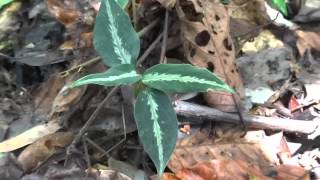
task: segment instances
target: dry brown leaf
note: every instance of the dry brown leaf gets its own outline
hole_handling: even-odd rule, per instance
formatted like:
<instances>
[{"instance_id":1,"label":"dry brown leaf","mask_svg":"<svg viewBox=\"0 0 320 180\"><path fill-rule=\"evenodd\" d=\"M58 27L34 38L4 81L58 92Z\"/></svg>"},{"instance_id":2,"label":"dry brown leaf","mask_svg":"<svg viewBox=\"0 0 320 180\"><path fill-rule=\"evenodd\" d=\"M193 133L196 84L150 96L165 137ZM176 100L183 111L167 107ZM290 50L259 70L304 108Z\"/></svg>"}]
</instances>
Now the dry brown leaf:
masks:
<instances>
[{"instance_id":1,"label":"dry brown leaf","mask_svg":"<svg viewBox=\"0 0 320 180\"><path fill-rule=\"evenodd\" d=\"M39 125L32 128L14 137L4 141L0 143L0 152L9 152L18 149L34 142L44 136L54 133L61 128L58 122L54 121L52 121L47 124Z\"/></svg>"},{"instance_id":2,"label":"dry brown leaf","mask_svg":"<svg viewBox=\"0 0 320 180\"><path fill-rule=\"evenodd\" d=\"M182 180L179 178L175 175L171 173L164 173L162 177L162 180ZM155 176L150 178L153 180L155 180L159 177Z\"/></svg>"},{"instance_id":3,"label":"dry brown leaf","mask_svg":"<svg viewBox=\"0 0 320 180\"><path fill-rule=\"evenodd\" d=\"M192 168L194 165L212 160L241 160L246 162L263 168L269 166L270 161L266 157L257 144L253 143L248 143L245 139L237 138L233 136L229 136L234 139L227 138L219 143L216 143L217 139L211 136L209 130L203 129L200 131L195 131L189 136L183 139L179 139L177 143L176 148L169 162L168 166L174 173L184 168Z\"/></svg>"},{"instance_id":4,"label":"dry brown leaf","mask_svg":"<svg viewBox=\"0 0 320 180\"><path fill-rule=\"evenodd\" d=\"M263 169L269 165L269 161L261 151L257 145L246 143L248 144L224 143L218 143L216 144L207 145L187 146L183 147L179 146L176 148L169 162L168 166L172 171L176 172L181 169L186 168L190 168L197 164L204 162L207 162L214 159L221 160L241 160L246 162L260 167Z\"/></svg>"},{"instance_id":5,"label":"dry brown leaf","mask_svg":"<svg viewBox=\"0 0 320 180\"><path fill-rule=\"evenodd\" d=\"M176 176L182 179L189 179L191 180L190 175L192 176L201 177L198 179L209 179L222 180L229 179L246 180L254 177L257 179L265 179L263 180L271 179L269 180L274 179L264 176L260 168L250 164L248 164L243 161L237 160L238 161L233 161L221 160L223 161L216 160L212 160L212 161L204 163L198 164L190 169L184 169L176 173Z\"/></svg>"},{"instance_id":6,"label":"dry brown leaf","mask_svg":"<svg viewBox=\"0 0 320 180\"><path fill-rule=\"evenodd\" d=\"M64 85L64 83L65 83L63 78L58 78L55 76L51 76L47 81L41 84L38 88L34 89L31 93L34 104L35 112L36 114L48 116L50 114L53 102L60 90Z\"/></svg>"},{"instance_id":7,"label":"dry brown leaf","mask_svg":"<svg viewBox=\"0 0 320 180\"><path fill-rule=\"evenodd\" d=\"M294 179L298 179L302 177L307 172L303 168L294 166L287 166L283 165L278 167L275 169L271 167L267 169L262 169L256 166L245 162L240 160L233 161L229 160L211 160L213 161L198 164L191 168L183 169L177 172L174 178L170 178L172 179L176 178L186 180L227 180L225 179L231 180L235 179L240 180L254 179L265 180L270 180L274 179L281 180ZM308 174L302 179L309 180L309 175ZM266 174L265 170L269 170L268 176L264 174Z\"/></svg>"},{"instance_id":8,"label":"dry brown leaf","mask_svg":"<svg viewBox=\"0 0 320 180\"><path fill-rule=\"evenodd\" d=\"M86 90L86 85L79 88L68 90L64 87L66 83L71 82L78 77L75 75L71 75L66 78L62 78L56 75L53 75L44 83L32 92L33 99L35 106L35 112L40 115L41 114L48 116L56 112L62 112L67 111L74 105L79 102L81 98L84 94Z\"/></svg>"},{"instance_id":9,"label":"dry brown leaf","mask_svg":"<svg viewBox=\"0 0 320 180\"><path fill-rule=\"evenodd\" d=\"M320 51L320 32L312 32L300 31L296 31L296 33L298 37L297 43L297 47L301 56L303 56L307 49L314 49L318 51Z\"/></svg>"},{"instance_id":10,"label":"dry brown leaf","mask_svg":"<svg viewBox=\"0 0 320 180\"><path fill-rule=\"evenodd\" d=\"M200 2L195 0L177 0L176 10L181 22L181 28L182 40L186 57L194 65L201 67L207 68L216 74L237 91L236 102L239 103L240 99L244 97L244 92L241 78L235 63L235 49L229 33L229 18L226 8L217 1L216 3L206 0ZM235 103L233 99L232 94L219 91L211 91L205 94L208 104L222 111L233 112L237 111Z\"/></svg>"},{"instance_id":11,"label":"dry brown leaf","mask_svg":"<svg viewBox=\"0 0 320 180\"><path fill-rule=\"evenodd\" d=\"M81 33L81 37L80 42L78 39L68 40L66 41L62 44L59 47L60 50L71 50L83 48L92 48L93 46L93 41L92 43L93 37L91 36L93 36L92 32L83 32L85 33Z\"/></svg>"},{"instance_id":12,"label":"dry brown leaf","mask_svg":"<svg viewBox=\"0 0 320 180\"><path fill-rule=\"evenodd\" d=\"M31 170L36 167L39 163L43 161L53 154L58 150L63 148L71 143L73 139L73 134L70 132L56 132L58 133L48 135L40 139L26 148L18 157L18 161L24 170L25 171L27 172Z\"/></svg>"},{"instance_id":13,"label":"dry brown leaf","mask_svg":"<svg viewBox=\"0 0 320 180\"><path fill-rule=\"evenodd\" d=\"M304 168L290 165L280 165L276 167L278 174L276 178L274 179L281 180L295 179L304 180L309 180L310 178L309 174Z\"/></svg>"},{"instance_id":14,"label":"dry brown leaf","mask_svg":"<svg viewBox=\"0 0 320 180\"><path fill-rule=\"evenodd\" d=\"M61 23L65 25L67 27L73 24L80 18L81 14L81 12L77 10L76 5L76 1L64 0L45 0L48 10L51 14L53 16Z\"/></svg>"}]
</instances>

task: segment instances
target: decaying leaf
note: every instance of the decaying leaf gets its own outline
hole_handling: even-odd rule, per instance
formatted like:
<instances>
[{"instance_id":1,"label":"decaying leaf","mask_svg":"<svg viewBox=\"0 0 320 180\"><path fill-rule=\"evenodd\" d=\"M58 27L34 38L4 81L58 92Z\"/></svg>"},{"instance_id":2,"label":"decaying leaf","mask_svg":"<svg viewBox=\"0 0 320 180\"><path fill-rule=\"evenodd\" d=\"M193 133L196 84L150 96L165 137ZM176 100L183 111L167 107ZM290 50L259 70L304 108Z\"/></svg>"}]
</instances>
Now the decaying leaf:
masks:
<instances>
[{"instance_id":1,"label":"decaying leaf","mask_svg":"<svg viewBox=\"0 0 320 180\"><path fill-rule=\"evenodd\" d=\"M45 115L47 119L48 116L55 112L59 112L68 111L72 105L78 103L81 98L84 94L86 90L86 86L79 88L67 91L64 86L68 81L72 81L75 77L74 75L67 78L62 78L56 75L52 75L49 79L36 89L32 93L33 99L35 106L35 112L39 115Z\"/></svg>"},{"instance_id":2,"label":"decaying leaf","mask_svg":"<svg viewBox=\"0 0 320 180\"><path fill-rule=\"evenodd\" d=\"M235 89L237 93L236 98L236 102L239 103L240 99L244 97L242 81L235 63L235 49L231 38L229 34L229 18L226 8L217 1L215 2L207 0L202 1L190 0L177 0L176 10L181 21L181 35L185 53L185 55L190 62L194 65L207 68L212 72L216 74L230 86ZM209 91L206 95L206 99L209 105L213 106L223 111L232 112L236 111L235 103L233 99L232 94L219 91Z\"/></svg>"},{"instance_id":3,"label":"decaying leaf","mask_svg":"<svg viewBox=\"0 0 320 180\"><path fill-rule=\"evenodd\" d=\"M232 18L239 19L246 21L249 23L253 24L260 25L268 23L269 18L266 12L265 1L266 0L249 0L251 1L245 0L232 0L230 5L234 7L229 9L229 14L230 14ZM231 29L231 31L238 31L235 29Z\"/></svg>"},{"instance_id":4,"label":"decaying leaf","mask_svg":"<svg viewBox=\"0 0 320 180\"><path fill-rule=\"evenodd\" d=\"M58 133L48 135L44 137L43 137L34 143L29 146L19 155L18 160L24 170L24 171L28 171L36 167L39 163L47 158L58 150L63 148L67 145L71 143L73 139L73 134L70 132L56 132Z\"/></svg>"},{"instance_id":5,"label":"decaying leaf","mask_svg":"<svg viewBox=\"0 0 320 180\"><path fill-rule=\"evenodd\" d=\"M49 11L59 22L63 24L67 27L71 25L77 21L80 17L81 16L81 12L77 10L76 1L64 0L46 0L46 4Z\"/></svg>"},{"instance_id":6,"label":"decaying leaf","mask_svg":"<svg viewBox=\"0 0 320 180\"><path fill-rule=\"evenodd\" d=\"M218 160L241 160L253 164L262 168L267 167L269 163L268 159L265 156L257 146L253 144L247 143L217 143L213 144L214 143L205 145L183 146L177 146L174 152L172 157L169 162L169 168L175 172L181 169L186 168L190 168L197 164L211 160L215 159Z\"/></svg>"},{"instance_id":7,"label":"decaying leaf","mask_svg":"<svg viewBox=\"0 0 320 180\"><path fill-rule=\"evenodd\" d=\"M55 132L61 128L58 122L57 122L52 121L47 124L39 125L28 130L20 134L15 137L9 139L0 143L0 152L9 152L25 146L34 142L40 138L49 134L51 134Z\"/></svg>"},{"instance_id":8,"label":"decaying leaf","mask_svg":"<svg viewBox=\"0 0 320 180\"><path fill-rule=\"evenodd\" d=\"M262 169L254 165L245 162L240 160L233 161L229 160L211 160L213 161L198 164L190 168L186 168L181 170L177 172L175 176L173 175L164 177L164 180L174 180L178 179L189 180L202 180L206 179L215 180L236 179L238 180L259 179L268 180L277 179L281 180L290 179L300 179L300 178L305 180L309 179L308 172L305 176L306 171L303 168L295 166L282 165L276 168L272 168L271 166L267 169ZM264 172L268 170L270 172Z\"/></svg>"},{"instance_id":9,"label":"decaying leaf","mask_svg":"<svg viewBox=\"0 0 320 180\"><path fill-rule=\"evenodd\" d=\"M298 37L297 43L297 47L301 56L303 56L307 49L314 49L318 51L320 51L320 33L318 32L310 32L300 31L296 31L296 33Z\"/></svg>"}]
</instances>

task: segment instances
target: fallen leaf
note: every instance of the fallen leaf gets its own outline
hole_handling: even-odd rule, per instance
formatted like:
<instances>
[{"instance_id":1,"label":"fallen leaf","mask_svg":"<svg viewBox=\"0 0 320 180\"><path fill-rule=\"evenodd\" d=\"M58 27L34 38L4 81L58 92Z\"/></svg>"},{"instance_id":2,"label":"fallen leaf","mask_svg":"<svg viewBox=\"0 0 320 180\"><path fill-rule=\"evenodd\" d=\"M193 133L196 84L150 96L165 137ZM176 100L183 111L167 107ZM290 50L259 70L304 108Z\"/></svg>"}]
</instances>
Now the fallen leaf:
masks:
<instances>
[{"instance_id":1,"label":"fallen leaf","mask_svg":"<svg viewBox=\"0 0 320 180\"><path fill-rule=\"evenodd\" d=\"M0 143L0 152L9 152L20 148L32 143L41 138L49 134L55 133L55 132L61 128L58 122L54 121L49 122L49 123L36 126L14 137L4 141Z\"/></svg>"},{"instance_id":2,"label":"fallen leaf","mask_svg":"<svg viewBox=\"0 0 320 180\"><path fill-rule=\"evenodd\" d=\"M233 95L229 93L220 91L210 91L205 95L208 104L222 111L233 112L237 111L235 103L239 103L240 99L244 97L244 91L241 78L239 74L239 71L235 63L235 50L229 31L229 17L225 8L221 5L219 1L215 2L207 0L201 2L194 0L177 0L176 10L181 22L181 35L185 54L187 58L193 65L206 68L217 75L228 84L228 85L236 90L235 101Z\"/></svg>"},{"instance_id":3,"label":"fallen leaf","mask_svg":"<svg viewBox=\"0 0 320 180\"><path fill-rule=\"evenodd\" d=\"M297 30L296 33L298 37L297 43L296 44L298 49L301 56L303 56L307 49L314 49L318 51L320 51L320 32L310 32Z\"/></svg>"},{"instance_id":4,"label":"fallen leaf","mask_svg":"<svg viewBox=\"0 0 320 180\"><path fill-rule=\"evenodd\" d=\"M226 137L218 143L216 142L218 138L210 136L210 132L208 127L208 129L203 129L200 131L191 131L192 133L188 137L178 140L177 143L176 148L170 160L169 161L168 166L173 172L177 172L184 168L191 168L196 165L200 163L207 162L213 160L241 160L254 165L258 166L262 168L269 166L270 162L261 150L258 143L246 142L246 140L238 137L233 136L230 134L230 138ZM231 131L230 127L223 132ZM221 135L221 138L226 135Z\"/></svg>"},{"instance_id":5,"label":"fallen leaf","mask_svg":"<svg viewBox=\"0 0 320 180\"><path fill-rule=\"evenodd\" d=\"M232 18L239 19L246 21L249 23L259 25L267 24L269 19L268 14L267 16L266 10L265 3L264 5L265 0L249 0L251 1L243 0L232 0L230 4L229 13Z\"/></svg>"},{"instance_id":6,"label":"fallen leaf","mask_svg":"<svg viewBox=\"0 0 320 180\"><path fill-rule=\"evenodd\" d=\"M76 5L76 1L64 0L45 0L48 10L52 16L54 16L59 22L63 24L67 27L75 23L81 16L81 12L77 10Z\"/></svg>"},{"instance_id":7,"label":"fallen leaf","mask_svg":"<svg viewBox=\"0 0 320 180\"><path fill-rule=\"evenodd\" d=\"M73 139L73 134L70 132L56 132L58 133L51 134L43 137L32 144L22 151L18 158L18 161L26 173L34 168L40 163L56 152L58 150L60 150L71 143Z\"/></svg>"},{"instance_id":8,"label":"fallen leaf","mask_svg":"<svg viewBox=\"0 0 320 180\"><path fill-rule=\"evenodd\" d=\"M238 160L234 161L230 160L211 160L213 161L197 164L191 168L183 169L177 172L175 176L178 178L185 180L207 180L212 179L216 180L235 179L239 180L256 179L270 180L275 179L279 180L294 179L298 179L303 177L304 180L310 179L308 174L303 168L295 166L282 165L275 168L271 167L271 166L266 169L262 169L257 166L247 163L244 161Z\"/></svg>"},{"instance_id":9,"label":"fallen leaf","mask_svg":"<svg viewBox=\"0 0 320 180\"><path fill-rule=\"evenodd\" d=\"M271 180L272 178L267 177L263 174L261 169L259 169L259 167L249 164L248 164L243 161L237 160L238 161L218 160L211 160L213 161L198 164L191 168L179 170L176 174L176 176L182 179L187 180L200 179L198 180L211 179L220 180L229 179L246 180L250 178L248 177L255 177L258 179L265 179L265 180L269 179Z\"/></svg>"}]
</instances>

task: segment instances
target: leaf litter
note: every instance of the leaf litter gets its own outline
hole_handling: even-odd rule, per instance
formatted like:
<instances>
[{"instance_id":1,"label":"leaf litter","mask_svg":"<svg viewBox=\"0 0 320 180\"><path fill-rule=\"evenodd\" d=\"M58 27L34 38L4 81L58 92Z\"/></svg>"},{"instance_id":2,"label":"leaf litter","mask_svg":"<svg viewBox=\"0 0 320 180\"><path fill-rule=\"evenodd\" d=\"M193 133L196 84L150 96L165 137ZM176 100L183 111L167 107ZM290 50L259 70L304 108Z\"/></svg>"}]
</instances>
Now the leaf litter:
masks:
<instances>
[{"instance_id":1,"label":"leaf litter","mask_svg":"<svg viewBox=\"0 0 320 180\"><path fill-rule=\"evenodd\" d=\"M292 18L288 17L288 21L294 23L294 27L283 27L273 21L267 13L265 3L260 0L249 1L234 0L224 6L219 1L173 0L159 0L158 4L152 0L130 2L126 9L138 32L153 22L158 22L141 36L141 55L145 52L162 31L164 24L168 23L166 59L170 62L187 63L206 68L215 73L238 92L234 99L228 94L217 92L197 93L184 100L202 107L208 107L229 113L240 112L245 115L249 113L255 118L264 117L264 127L247 127L240 124L241 118L233 123L220 121L211 121L212 115L204 119L190 113L179 116L179 138L175 151L170 159L163 179L242 179L315 179L320 176L317 172L319 161L318 125L320 104L318 89L320 76L317 68L319 64L319 28L314 25L317 21L316 13L320 7L315 0L308 0ZM8 169L9 175L3 176L5 172L0 170L1 177L13 178L34 178L38 177L92 179L98 176L108 179L133 179L137 176L145 178L156 173L151 161L144 153L138 138L133 117L133 88L123 87L112 95L97 114L95 122L89 127L75 148L68 148L72 140L67 134L76 134L100 105L111 89L89 85L70 91L65 90L70 83L86 74L103 72L107 68L100 62L90 60L98 56L92 45L92 29L99 4L89 1L47 0L44 7L40 2L13 2L2 7L0 18L1 27L0 46L0 97L0 144L2 169ZM271 127L269 121L278 120L282 118L300 123L307 122L314 123L315 131L311 134L289 132L285 127ZM148 58L142 63L141 70L158 63L163 40L159 42L147 54ZM171 94L171 101L175 101L184 94ZM164 22L165 11L169 12L169 22ZM101 170L101 175L97 174L96 170ZM59 76L64 71L64 77Z\"/></svg>"}]
</instances>

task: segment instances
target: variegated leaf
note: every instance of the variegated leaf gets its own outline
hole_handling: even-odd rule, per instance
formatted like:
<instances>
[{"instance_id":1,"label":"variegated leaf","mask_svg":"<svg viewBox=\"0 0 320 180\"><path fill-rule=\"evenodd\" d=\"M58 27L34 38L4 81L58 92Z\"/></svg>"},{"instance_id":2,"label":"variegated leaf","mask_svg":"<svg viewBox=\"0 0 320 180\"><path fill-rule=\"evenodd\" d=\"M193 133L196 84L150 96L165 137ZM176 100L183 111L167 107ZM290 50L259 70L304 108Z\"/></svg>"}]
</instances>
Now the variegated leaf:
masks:
<instances>
[{"instance_id":1,"label":"variegated leaf","mask_svg":"<svg viewBox=\"0 0 320 180\"><path fill-rule=\"evenodd\" d=\"M212 73L206 69L202 68L198 68L188 64L158 64L145 71L142 78L142 82L148 86L156 89L168 92L205 92L211 89L218 90L222 90L230 92L234 92L235 91L231 88L220 79Z\"/></svg>"},{"instance_id":2,"label":"variegated leaf","mask_svg":"<svg viewBox=\"0 0 320 180\"><path fill-rule=\"evenodd\" d=\"M147 88L139 93L135 106L134 115L138 130L139 136L141 140L145 150L148 154L154 163L157 169L159 175L161 176L173 151L175 147L177 136L177 118L175 112L168 96L163 92L153 89Z\"/></svg>"},{"instance_id":3,"label":"variegated leaf","mask_svg":"<svg viewBox=\"0 0 320 180\"><path fill-rule=\"evenodd\" d=\"M121 7L124 9L127 5L128 4L128 0L116 0L117 2L120 6Z\"/></svg>"},{"instance_id":4,"label":"variegated leaf","mask_svg":"<svg viewBox=\"0 0 320 180\"><path fill-rule=\"evenodd\" d=\"M130 19L127 14L120 6L115 0L102 0L98 14L96 18L96 21L94 29L94 44L95 48L103 59L104 63L109 66L113 66L121 64L135 64L136 61L139 54L140 47L140 43L138 35L133 28Z\"/></svg>"},{"instance_id":5,"label":"variegated leaf","mask_svg":"<svg viewBox=\"0 0 320 180\"><path fill-rule=\"evenodd\" d=\"M132 84L140 80L141 79L141 75L137 74L133 65L125 64L124 64L112 67L105 72L103 73L91 74L79 79L71 84L68 88L73 88L79 86L87 84L94 84L108 86L125 85Z\"/></svg>"}]
</instances>

